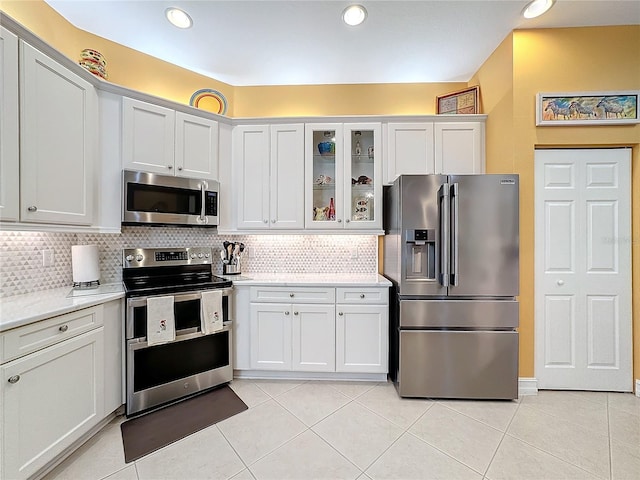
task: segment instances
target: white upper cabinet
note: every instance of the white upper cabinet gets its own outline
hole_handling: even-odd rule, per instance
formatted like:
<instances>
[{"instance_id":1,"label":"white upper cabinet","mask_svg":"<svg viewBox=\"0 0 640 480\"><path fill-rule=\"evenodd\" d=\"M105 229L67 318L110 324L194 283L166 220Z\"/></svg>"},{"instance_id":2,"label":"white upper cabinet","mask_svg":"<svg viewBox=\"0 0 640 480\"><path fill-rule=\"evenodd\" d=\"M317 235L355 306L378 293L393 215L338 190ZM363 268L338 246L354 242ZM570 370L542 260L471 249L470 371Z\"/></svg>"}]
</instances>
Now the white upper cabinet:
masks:
<instances>
[{"instance_id":1,"label":"white upper cabinet","mask_svg":"<svg viewBox=\"0 0 640 480\"><path fill-rule=\"evenodd\" d=\"M123 131L122 142L123 168L128 169L193 178L218 179L218 122L209 119L183 113L162 106L123 97Z\"/></svg>"},{"instance_id":2,"label":"white upper cabinet","mask_svg":"<svg viewBox=\"0 0 640 480\"><path fill-rule=\"evenodd\" d=\"M176 175L193 178L218 178L218 122L205 118L198 117L180 112L176 112L175 160Z\"/></svg>"},{"instance_id":3,"label":"white upper cabinet","mask_svg":"<svg viewBox=\"0 0 640 480\"><path fill-rule=\"evenodd\" d=\"M481 174L485 172L484 122L452 122L450 123L435 123L434 127L435 133L435 173L456 174Z\"/></svg>"},{"instance_id":4,"label":"white upper cabinet","mask_svg":"<svg viewBox=\"0 0 640 480\"><path fill-rule=\"evenodd\" d=\"M387 129L387 163L385 171L385 184L391 184L401 174L430 174L435 173L434 152L434 127L432 121L423 123L389 123Z\"/></svg>"},{"instance_id":5,"label":"white upper cabinet","mask_svg":"<svg viewBox=\"0 0 640 480\"><path fill-rule=\"evenodd\" d=\"M380 230L382 226L382 202L381 123L348 123L346 124L306 124L305 181L305 226L309 229Z\"/></svg>"},{"instance_id":6,"label":"white upper cabinet","mask_svg":"<svg viewBox=\"0 0 640 480\"><path fill-rule=\"evenodd\" d=\"M18 101L18 40L16 35L0 27L0 221L17 221L19 217L19 160Z\"/></svg>"},{"instance_id":7,"label":"white upper cabinet","mask_svg":"<svg viewBox=\"0 0 640 480\"><path fill-rule=\"evenodd\" d=\"M303 207L304 171L304 124L283 124L281 125L247 125L234 128L233 139L234 196L236 201L237 229L304 229Z\"/></svg>"},{"instance_id":8,"label":"white upper cabinet","mask_svg":"<svg viewBox=\"0 0 640 480\"><path fill-rule=\"evenodd\" d=\"M97 152L97 136L98 102L96 90L90 83L26 43L20 41L21 62L20 67L20 195L21 199L20 214L21 221L73 225L91 225L93 216L93 166Z\"/></svg>"}]
</instances>

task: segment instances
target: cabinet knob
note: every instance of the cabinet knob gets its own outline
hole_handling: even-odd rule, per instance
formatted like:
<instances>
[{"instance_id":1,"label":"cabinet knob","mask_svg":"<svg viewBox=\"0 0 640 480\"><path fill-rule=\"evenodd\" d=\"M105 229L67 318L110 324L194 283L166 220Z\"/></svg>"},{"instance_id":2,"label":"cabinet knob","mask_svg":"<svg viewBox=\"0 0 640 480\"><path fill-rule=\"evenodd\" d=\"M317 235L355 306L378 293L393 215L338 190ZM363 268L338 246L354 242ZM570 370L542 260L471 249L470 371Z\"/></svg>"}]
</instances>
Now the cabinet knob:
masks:
<instances>
[{"instance_id":1,"label":"cabinet knob","mask_svg":"<svg viewBox=\"0 0 640 480\"><path fill-rule=\"evenodd\" d=\"M565 282L562 280L557 280L557 285L561 285L560 286L564 285Z\"/></svg>"},{"instance_id":2,"label":"cabinet knob","mask_svg":"<svg viewBox=\"0 0 640 480\"><path fill-rule=\"evenodd\" d=\"M343 316L343 312L339 312L338 314L339 316Z\"/></svg>"},{"instance_id":3,"label":"cabinet knob","mask_svg":"<svg viewBox=\"0 0 640 480\"><path fill-rule=\"evenodd\" d=\"M266 224L267 222L268 224L268 220L265 219L265 220L262 221Z\"/></svg>"},{"instance_id":4,"label":"cabinet knob","mask_svg":"<svg viewBox=\"0 0 640 480\"><path fill-rule=\"evenodd\" d=\"M291 313L288 311L283 312L286 314L284 315L288 315Z\"/></svg>"},{"instance_id":5,"label":"cabinet knob","mask_svg":"<svg viewBox=\"0 0 640 480\"><path fill-rule=\"evenodd\" d=\"M350 219L346 219L345 222L345 223L349 223L350 221Z\"/></svg>"},{"instance_id":6,"label":"cabinet knob","mask_svg":"<svg viewBox=\"0 0 640 480\"><path fill-rule=\"evenodd\" d=\"M298 311L294 311L294 315L298 315L300 313Z\"/></svg>"},{"instance_id":7,"label":"cabinet knob","mask_svg":"<svg viewBox=\"0 0 640 480\"><path fill-rule=\"evenodd\" d=\"M9 376L8 382L12 384L13 384L17 383L20 379L20 375L14 375L10 377Z\"/></svg>"},{"instance_id":8,"label":"cabinet knob","mask_svg":"<svg viewBox=\"0 0 640 480\"><path fill-rule=\"evenodd\" d=\"M173 167L172 165L168 165L167 167L170 171L171 169L172 171Z\"/></svg>"},{"instance_id":9,"label":"cabinet knob","mask_svg":"<svg viewBox=\"0 0 640 480\"><path fill-rule=\"evenodd\" d=\"M294 293L290 293L289 295L292 299L294 297Z\"/></svg>"},{"instance_id":10,"label":"cabinet knob","mask_svg":"<svg viewBox=\"0 0 640 480\"><path fill-rule=\"evenodd\" d=\"M337 222L340 223L343 221L340 219L338 219Z\"/></svg>"},{"instance_id":11,"label":"cabinet knob","mask_svg":"<svg viewBox=\"0 0 640 480\"><path fill-rule=\"evenodd\" d=\"M275 224L277 222L275 221L277 220L273 219L270 221Z\"/></svg>"},{"instance_id":12,"label":"cabinet knob","mask_svg":"<svg viewBox=\"0 0 640 480\"><path fill-rule=\"evenodd\" d=\"M365 298L365 294L360 294L360 298L363 299Z\"/></svg>"},{"instance_id":13,"label":"cabinet knob","mask_svg":"<svg viewBox=\"0 0 640 480\"><path fill-rule=\"evenodd\" d=\"M182 171L183 169L182 165L181 167L180 165L178 168L179 171Z\"/></svg>"},{"instance_id":14,"label":"cabinet knob","mask_svg":"<svg viewBox=\"0 0 640 480\"><path fill-rule=\"evenodd\" d=\"M30 206L26 209L30 212L34 212L37 211L37 207L35 206Z\"/></svg>"},{"instance_id":15,"label":"cabinet knob","mask_svg":"<svg viewBox=\"0 0 640 480\"><path fill-rule=\"evenodd\" d=\"M68 329L68 325L63 325L59 327L59 331L62 332L66 332Z\"/></svg>"}]
</instances>

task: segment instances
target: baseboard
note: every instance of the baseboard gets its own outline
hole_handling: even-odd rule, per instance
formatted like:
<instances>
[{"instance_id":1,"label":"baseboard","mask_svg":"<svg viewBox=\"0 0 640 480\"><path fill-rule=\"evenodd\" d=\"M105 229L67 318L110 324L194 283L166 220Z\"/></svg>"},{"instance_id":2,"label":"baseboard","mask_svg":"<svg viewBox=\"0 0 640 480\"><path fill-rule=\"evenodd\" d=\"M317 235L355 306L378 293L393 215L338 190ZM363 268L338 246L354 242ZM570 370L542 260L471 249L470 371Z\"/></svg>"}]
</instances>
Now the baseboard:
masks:
<instances>
[{"instance_id":1,"label":"baseboard","mask_svg":"<svg viewBox=\"0 0 640 480\"><path fill-rule=\"evenodd\" d=\"M635 394L636 396L640 397L640 379L636 379L635 384Z\"/></svg>"},{"instance_id":2,"label":"baseboard","mask_svg":"<svg viewBox=\"0 0 640 480\"><path fill-rule=\"evenodd\" d=\"M518 392L519 396L537 395L538 393L537 378L532 378L520 377L518 380Z\"/></svg>"},{"instance_id":3,"label":"baseboard","mask_svg":"<svg viewBox=\"0 0 640 480\"><path fill-rule=\"evenodd\" d=\"M336 372L305 372L253 370L234 370L234 378L243 379L280 380L293 380L297 381L320 380L360 381L364 381L387 382L387 373L358 373Z\"/></svg>"}]
</instances>

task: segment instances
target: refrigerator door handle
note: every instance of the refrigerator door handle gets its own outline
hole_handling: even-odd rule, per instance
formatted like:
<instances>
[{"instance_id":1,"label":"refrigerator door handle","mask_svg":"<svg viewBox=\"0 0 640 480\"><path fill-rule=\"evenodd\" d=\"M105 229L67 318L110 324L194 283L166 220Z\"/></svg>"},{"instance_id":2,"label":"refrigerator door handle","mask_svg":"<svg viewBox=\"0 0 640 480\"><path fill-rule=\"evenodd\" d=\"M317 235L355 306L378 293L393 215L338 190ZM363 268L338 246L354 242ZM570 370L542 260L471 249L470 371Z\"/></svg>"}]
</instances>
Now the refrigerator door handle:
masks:
<instances>
[{"instance_id":1,"label":"refrigerator door handle","mask_svg":"<svg viewBox=\"0 0 640 480\"><path fill-rule=\"evenodd\" d=\"M458 216L459 208L459 183L453 183L451 187L451 268L450 276L451 280L451 285L456 286L459 284L459 227L458 223L459 215Z\"/></svg>"},{"instance_id":2,"label":"refrigerator door handle","mask_svg":"<svg viewBox=\"0 0 640 480\"><path fill-rule=\"evenodd\" d=\"M439 283L445 287L449 287L450 265L450 189L450 185L446 182L438 190L439 217L440 239L439 253L440 261L440 269L438 277Z\"/></svg>"}]
</instances>

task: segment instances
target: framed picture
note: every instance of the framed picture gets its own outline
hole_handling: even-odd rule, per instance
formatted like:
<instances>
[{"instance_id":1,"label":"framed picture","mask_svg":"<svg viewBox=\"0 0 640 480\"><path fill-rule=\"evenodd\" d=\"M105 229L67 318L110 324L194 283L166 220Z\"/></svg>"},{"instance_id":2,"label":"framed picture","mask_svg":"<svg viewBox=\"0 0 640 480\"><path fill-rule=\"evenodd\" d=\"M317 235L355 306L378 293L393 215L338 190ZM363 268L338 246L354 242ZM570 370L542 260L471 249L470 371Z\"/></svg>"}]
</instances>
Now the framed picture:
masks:
<instances>
[{"instance_id":1,"label":"framed picture","mask_svg":"<svg viewBox=\"0 0 640 480\"><path fill-rule=\"evenodd\" d=\"M479 86L474 86L469 88L439 96L436 97L436 114L474 114L479 113L478 108Z\"/></svg>"},{"instance_id":2,"label":"framed picture","mask_svg":"<svg viewBox=\"0 0 640 480\"><path fill-rule=\"evenodd\" d=\"M608 92L549 93L538 93L536 99L536 126L601 125L628 124L640 123L638 105L639 91L610 91Z\"/></svg>"}]
</instances>

